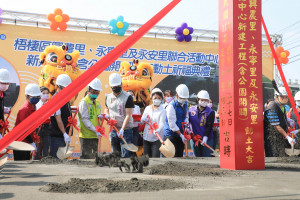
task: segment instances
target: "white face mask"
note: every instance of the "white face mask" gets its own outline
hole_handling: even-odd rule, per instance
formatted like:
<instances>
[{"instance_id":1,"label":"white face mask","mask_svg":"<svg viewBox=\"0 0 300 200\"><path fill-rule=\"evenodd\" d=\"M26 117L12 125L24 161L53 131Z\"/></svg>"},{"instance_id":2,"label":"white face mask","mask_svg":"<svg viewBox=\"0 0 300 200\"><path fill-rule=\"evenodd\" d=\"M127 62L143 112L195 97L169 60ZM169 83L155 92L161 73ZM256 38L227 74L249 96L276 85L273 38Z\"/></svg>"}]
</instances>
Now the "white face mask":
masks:
<instances>
[{"instance_id":1,"label":"white face mask","mask_svg":"<svg viewBox=\"0 0 300 200\"><path fill-rule=\"evenodd\" d=\"M160 105L162 101L158 99L154 99L153 102L154 107L155 106L159 106Z\"/></svg>"},{"instance_id":2,"label":"white face mask","mask_svg":"<svg viewBox=\"0 0 300 200\"><path fill-rule=\"evenodd\" d=\"M184 104L185 103L185 99L177 98L177 100L180 104Z\"/></svg>"},{"instance_id":3,"label":"white face mask","mask_svg":"<svg viewBox=\"0 0 300 200\"><path fill-rule=\"evenodd\" d=\"M9 85L4 84L0 84L0 91L4 91L3 92L7 90L9 86Z\"/></svg>"},{"instance_id":4,"label":"white face mask","mask_svg":"<svg viewBox=\"0 0 300 200\"><path fill-rule=\"evenodd\" d=\"M212 108L213 104L212 106L212 103L208 103L207 106L207 107Z\"/></svg>"},{"instance_id":5,"label":"white face mask","mask_svg":"<svg viewBox=\"0 0 300 200\"><path fill-rule=\"evenodd\" d=\"M300 106L300 101L296 101L296 104L299 108Z\"/></svg>"},{"instance_id":6,"label":"white face mask","mask_svg":"<svg viewBox=\"0 0 300 200\"><path fill-rule=\"evenodd\" d=\"M208 106L208 102L204 101L200 101L198 102L199 106L204 107Z\"/></svg>"}]
</instances>

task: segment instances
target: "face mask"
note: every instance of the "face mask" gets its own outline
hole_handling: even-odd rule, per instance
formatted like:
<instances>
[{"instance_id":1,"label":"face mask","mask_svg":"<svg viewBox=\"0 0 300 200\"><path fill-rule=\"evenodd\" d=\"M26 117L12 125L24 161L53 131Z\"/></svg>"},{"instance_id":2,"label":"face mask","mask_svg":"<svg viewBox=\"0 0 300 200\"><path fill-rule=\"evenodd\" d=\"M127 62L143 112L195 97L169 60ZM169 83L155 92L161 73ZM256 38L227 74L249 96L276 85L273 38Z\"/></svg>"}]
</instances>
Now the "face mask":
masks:
<instances>
[{"instance_id":1,"label":"face mask","mask_svg":"<svg viewBox=\"0 0 300 200\"><path fill-rule=\"evenodd\" d=\"M166 102L169 103L173 100L173 97L166 97Z\"/></svg>"},{"instance_id":2,"label":"face mask","mask_svg":"<svg viewBox=\"0 0 300 200\"><path fill-rule=\"evenodd\" d=\"M9 85L4 84L0 84L0 91L4 91L3 92L7 90L9 86Z\"/></svg>"},{"instance_id":3,"label":"face mask","mask_svg":"<svg viewBox=\"0 0 300 200\"><path fill-rule=\"evenodd\" d=\"M44 100L48 100L49 96L48 94L43 94L45 95L42 95L41 99Z\"/></svg>"},{"instance_id":4,"label":"face mask","mask_svg":"<svg viewBox=\"0 0 300 200\"><path fill-rule=\"evenodd\" d=\"M300 101L296 101L296 104L299 108L300 106Z\"/></svg>"},{"instance_id":5,"label":"face mask","mask_svg":"<svg viewBox=\"0 0 300 200\"><path fill-rule=\"evenodd\" d=\"M117 94L118 94L122 91L122 87L115 87L113 89L112 87L112 91Z\"/></svg>"},{"instance_id":6,"label":"face mask","mask_svg":"<svg viewBox=\"0 0 300 200\"><path fill-rule=\"evenodd\" d=\"M155 99L153 101L153 105L155 106L159 106L161 104L161 100Z\"/></svg>"},{"instance_id":7,"label":"face mask","mask_svg":"<svg viewBox=\"0 0 300 200\"><path fill-rule=\"evenodd\" d=\"M213 104L212 106L212 103L208 103L207 106L207 107L212 108Z\"/></svg>"},{"instance_id":8,"label":"face mask","mask_svg":"<svg viewBox=\"0 0 300 200\"><path fill-rule=\"evenodd\" d=\"M99 95L91 94L89 95L91 99L95 100L98 96Z\"/></svg>"},{"instance_id":9,"label":"face mask","mask_svg":"<svg viewBox=\"0 0 300 200\"><path fill-rule=\"evenodd\" d=\"M204 101L199 101L199 106L204 107L208 106L208 102Z\"/></svg>"},{"instance_id":10,"label":"face mask","mask_svg":"<svg viewBox=\"0 0 300 200\"><path fill-rule=\"evenodd\" d=\"M178 98L177 100L180 104L184 104L185 103L185 99L182 99Z\"/></svg>"},{"instance_id":11,"label":"face mask","mask_svg":"<svg viewBox=\"0 0 300 200\"><path fill-rule=\"evenodd\" d=\"M35 105L36 104L39 102L40 98L36 97L32 97L31 99L30 97L30 103Z\"/></svg>"}]
</instances>

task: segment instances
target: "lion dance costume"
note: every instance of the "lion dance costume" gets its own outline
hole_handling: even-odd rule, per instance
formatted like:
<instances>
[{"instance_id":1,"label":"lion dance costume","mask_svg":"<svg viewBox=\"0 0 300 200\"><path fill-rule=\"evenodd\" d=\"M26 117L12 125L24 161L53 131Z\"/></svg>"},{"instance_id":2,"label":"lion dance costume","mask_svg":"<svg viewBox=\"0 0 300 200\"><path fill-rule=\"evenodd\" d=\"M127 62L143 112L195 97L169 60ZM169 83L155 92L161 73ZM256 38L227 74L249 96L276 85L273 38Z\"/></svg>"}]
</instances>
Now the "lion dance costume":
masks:
<instances>
[{"instance_id":1,"label":"lion dance costume","mask_svg":"<svg viewBox=\"0 0 300 200\"><path fill-rule=\"evenodd\" d=\"M126 91L130 90L134 91L135 97L134 101L137 104L142 108L144 108L149 105L151 101L150 96L150 88L152 81L153 71L153 67L148 63L139 63L138 60L134 60L132 67L129 62L125 61L122 62L119 71L120 74L122 79L122 85L124 90Z\"/></svg>"},{"instance_id":2,"label":"lion dance costume","mask_svg":"<svg viewBox=\"0 0 300 200\"><path fill-rule=\"evenodd\" d=\"M42 64L42 68L41 75L39 79L39 87L43 86L48 88L52 96L55 93L56 89L56 78L61 74L67 74L71 79L73 81L78 77L82 74L81 73L80 69L77 64L77 61L80 55L79 51L74 51L71 53L67 53L68 48L64 45L60 47L59 46L51 45L52 46L47 46L44 51L40 54L40 59ZM75 100L77 96L70 101L72 104Z\"/></svg>"}]
</instances>

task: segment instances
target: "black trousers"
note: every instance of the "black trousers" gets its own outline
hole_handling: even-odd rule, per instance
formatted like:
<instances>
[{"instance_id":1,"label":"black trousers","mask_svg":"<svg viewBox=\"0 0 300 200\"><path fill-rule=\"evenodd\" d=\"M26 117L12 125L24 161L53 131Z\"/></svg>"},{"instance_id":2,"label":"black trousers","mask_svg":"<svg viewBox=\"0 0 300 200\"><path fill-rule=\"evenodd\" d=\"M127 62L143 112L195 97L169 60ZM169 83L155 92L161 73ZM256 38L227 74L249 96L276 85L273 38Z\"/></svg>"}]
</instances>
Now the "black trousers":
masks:
<instances>
[{"instance_id":1,"label":"black trousers","mask_svg":"<svg viewBox=\"0 0 300 200\"><path fill-rule=\"evenodd\" d=\"M94 159L96 154L98 151L98 139L91 139L79 138L80 140L81 150L81 154L80 159Z\"/></svg>"},{"instance_id":2,"label":"black trousers","mask_svg":"<svg viewBox=\"0 0 300 200\"><path fill-rule=\"evenodd\" d=\"M30 153L32 152L28 151L21 151L13 150L14 160L17 161L26 160L30 160Z\"/></svg>"},{"instance_id":3,"label":"black trousers","mask_svg":"<svg viewBox=\"0 0 300 200\"><path fill-rule=\"evenodd\" d=\"M168 139L172 142L175 147L175 156L173 157L183 157L183 153L185 145L184 144L182 141L182 139L178 136L179 137L171 136L166 136L165 135L164 140Z\"/></svg>"}]
</instances>

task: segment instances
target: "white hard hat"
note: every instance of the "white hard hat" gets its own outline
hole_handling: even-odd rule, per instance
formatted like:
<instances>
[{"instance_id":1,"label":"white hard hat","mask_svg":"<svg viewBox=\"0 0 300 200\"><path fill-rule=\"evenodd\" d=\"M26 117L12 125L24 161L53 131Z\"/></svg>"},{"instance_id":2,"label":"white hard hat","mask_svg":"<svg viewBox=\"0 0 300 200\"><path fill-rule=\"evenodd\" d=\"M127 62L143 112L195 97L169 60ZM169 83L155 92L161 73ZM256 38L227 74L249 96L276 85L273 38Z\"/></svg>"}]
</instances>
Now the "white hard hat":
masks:
<instances>
[{"instance_id":1,"label":"white hard hat","mask_svg":"<svg viewBox=\"0 0 300 200\"><path fill-rule=\"evenodd\" d=\"M202 90L197 94L197 98L201 99L205 99L209 100L210 98L209 94L206 90Z\"/></svg>"},{"instance_id":2,"label":"white hard hat","mask_svg":"<svg viewBox=\"0 0 300 200\"><path fill-rule=\"evenodd\" d=\"M161 93L162 94L162 98L164 98L163 92L158 88L154 88L151 92L151 99L154 93Z\"/></svg>"},{"instance_id":3,"label":"white hard hat","mask_svg":"<svg viewBox=\"0 0 300 200\"><path fill-rule=\"evenodd\" d=\"M275 89L275 95L288 96L287 92L285 88L286 87L280 87L278 88L279 92L279 94Z\"/></svg>"},{"instance_id":4,"label":"white hard hat","mask_svg":"<svg viewBox=\"0 0 300 200\"><path fill-rule=\"evenodd\" d=\"M294 100L299 101L300 101L300 91L298 91L295 95Z\"/></svg>"},{"instance_id":5,"label":"white hard hat","mask_svg":"<svg viewBox=\"0 0 300 200\"><path fill-rule=\"evenodd\" d=\"M188 88L185 84L181 84L177 86L176 91L176 92L180 98L189 98L189 90Z\"/></svg>"},{"instance_id":6,"label":"white hard hat","mask_svg":"<svg viewBox=\"0 0 300 200\"><path fill-rule=\"evenodd\" d=\"M102 91L101 86L102 88L102 84L101 81L97 78L96 77L93 81L88 84L88 86L95 90L100 91Z\"/></svg>"},{"instance_id":7,"label":"white hard hat","mask_svg":"<svg viewBox=\"0 0 300 200\"><path fill-rule=\"evenodd\" d=\"M56 81L56 85L63 86L63 87L67 87L72 81L70 77L66 74L61 74L57 77Z\"/></svg>"},{"instance_id":8,"label":"white hard hat","mask_svg":"<svg viewBox=\"0 0 300 200\"><path fill-rule=\"evenodd\" d=\"M8 70L6 69L0 69L0 82L5 83L10 83L11 79L10 81L10 74Z\"/></svg>"},{"instance_id":9,"label":"white hard hat","mask_svg":"<svg viewBox=\"0 0 300 200\"><path fill-rule=\"evenodd\" d=\"M121 76L117 73L114 73L110 75L109 78L109 84L111 87L118 86L122 84L122 80Z\"/></svg>"},{"instance_id":10,"label":"white hard hat","mask_svg":"<svg viewBox=\"0 0 300 200\"><path fill-rule=\"evenodd\" d=\"M34 96L32 97L41 96L42 94L38 85L36 84L28 84L25 89L25 95Z\"/></svg>"}]
</instances>

